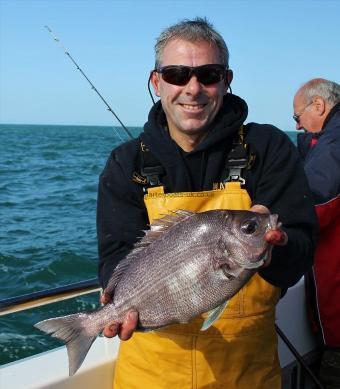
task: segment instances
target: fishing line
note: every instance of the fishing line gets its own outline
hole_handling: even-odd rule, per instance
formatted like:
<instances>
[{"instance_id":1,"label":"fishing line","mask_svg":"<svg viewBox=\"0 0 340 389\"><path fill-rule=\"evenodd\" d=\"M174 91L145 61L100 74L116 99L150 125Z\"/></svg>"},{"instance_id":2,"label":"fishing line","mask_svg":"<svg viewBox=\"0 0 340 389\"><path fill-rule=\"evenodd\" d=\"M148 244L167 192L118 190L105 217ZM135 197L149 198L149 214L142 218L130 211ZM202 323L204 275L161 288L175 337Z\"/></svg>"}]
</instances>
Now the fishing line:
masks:
<instances>
[{"instance_id":1,"label":"fishing line","mask_svg":"<svg viewBox=\"0 0 340 389\"><path fill-rule=\"evenodd\" d=\"M119 118L104 98L97 89L77 63L73 58L69 52L63 45L59 39L57 38L49 27L49 26L45 25L44 27L45 27L52 37L52 39L60 45L64 52L69 58L76 67L91 86L91 87L104 103L109 111L111 112L118 121L129 137L130 139L134 139L133 135L131 133L121 121ZM123 140L117 131L115 130L120 139L123 141Z\"/></svg>"},{"instance_id":2,"label":"fishing line","mask_svg":"<svg viewBox=\"0 0 340 389\"><path fill-rule=\"evenodd\" d=\"M154 105L155 105L155 101L151 91L150 85L151 79L152 76L154 71L151 71L150 74L150 76L149 76L147 85L149 94L152 100L153 104Z\"/></svg>"}]
</instances>

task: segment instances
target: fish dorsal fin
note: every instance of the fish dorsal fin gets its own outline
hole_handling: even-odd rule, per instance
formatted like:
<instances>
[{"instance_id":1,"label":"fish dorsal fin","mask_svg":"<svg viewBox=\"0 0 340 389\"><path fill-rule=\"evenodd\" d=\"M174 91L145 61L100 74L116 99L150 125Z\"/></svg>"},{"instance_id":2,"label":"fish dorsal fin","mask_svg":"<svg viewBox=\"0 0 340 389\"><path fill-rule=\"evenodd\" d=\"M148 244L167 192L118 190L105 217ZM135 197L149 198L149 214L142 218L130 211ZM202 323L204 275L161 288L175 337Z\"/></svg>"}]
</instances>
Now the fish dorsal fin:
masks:
<instances>
[{"instance_id":1,"label":"fish dorsal fin","mask_svg":"<svg viewBox=\"0 0 340 389\"><path fill-rule=\"evenodd\" d=\"M227 301L223 303L215 308L213 310L209 311L208 316L204 322L201 328L202 331L204 331L208 329L221 315L227 306L229 301L228 299Z\"/></svg>"},{"instance_id":2,"label":"fish dorsal fin","mask_svg":"<svg viewBox=\"0 0 340 389\"><path fill-rule=\"evenodd\" d=\"M154 221L150 226L150 230L144 230L145 234L140 241L135 244L133 249L124 259L119 262L112 275L104 292L111 294L109 295L114 295L114 290L122 277L129 267L131 263L133 263L138 254L148 246L165 232L175 225L190 217L196 213L184 210L176 210L178 211L173 211L169 214L165 215L161 218Z\"/></svg>"},{"instance_id":3,"label":"fish dorsal fin","mask_svg":"<svg viewBox=\"0 0 340 389\"><path fill-rule=\"evenodd\" d=\"M187 219L196 213L184 210L177 210L175 211L171 211L171 213L167 214L160 218L154 220L150 226L150 230L145 230L145 235L140 241L136 243L135 248L143 248L149 245L158 238L165 232L167 231L175 225Z\"/></svg>"}]
</instances>

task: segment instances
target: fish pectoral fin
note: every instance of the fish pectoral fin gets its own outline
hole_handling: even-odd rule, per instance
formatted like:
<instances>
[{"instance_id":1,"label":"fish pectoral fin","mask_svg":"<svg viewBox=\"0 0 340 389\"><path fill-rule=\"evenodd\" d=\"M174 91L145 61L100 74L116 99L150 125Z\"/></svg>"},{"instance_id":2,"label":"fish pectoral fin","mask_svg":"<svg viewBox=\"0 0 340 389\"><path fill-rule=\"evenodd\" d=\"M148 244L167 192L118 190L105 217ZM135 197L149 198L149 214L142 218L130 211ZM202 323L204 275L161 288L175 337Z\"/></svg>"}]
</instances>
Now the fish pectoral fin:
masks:
<instances>
[{"instance_id":1,"label":"fish pectoral fin","mask_svg":"<svg viewBox=\"0 0 340 389\"><path fill-rule=\"evenodd\" d=\"M201 328L201 331L204 331L208 329L221 315L226 308L228 304L229 300L225 301L225 302L218 306L214 309L210 311L209 311L207 319L204 322Z\"/></svg>"},{"instance_id":2,"label":"fish pectoral fin","mask_svg":"<svg viewBox=\"0 0 340 389\"><path fill-rule=\"evenodd\" d=\"M134 331L136 332L147 333L156 332L154 331L158 328L144 328L142 329L138 329Z\"/></svg>"}]
</instances>

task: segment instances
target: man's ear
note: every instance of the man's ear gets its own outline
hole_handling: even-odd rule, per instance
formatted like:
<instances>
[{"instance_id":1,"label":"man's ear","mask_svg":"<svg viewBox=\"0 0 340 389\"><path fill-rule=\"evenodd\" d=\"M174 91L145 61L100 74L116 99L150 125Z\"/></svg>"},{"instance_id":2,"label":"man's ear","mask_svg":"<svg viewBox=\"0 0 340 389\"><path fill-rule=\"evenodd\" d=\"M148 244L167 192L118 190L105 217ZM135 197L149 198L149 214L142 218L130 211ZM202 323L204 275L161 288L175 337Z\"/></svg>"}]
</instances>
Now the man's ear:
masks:
<instances>
[{"instance_id":1,"label":"man's ear","mask_svg":"<svg viewBox=\"0 0 340 389\"><path fill-rule=\"evenodd\" d=\"M155 92L156 96L160 97L159 75L156 71L152 71L150 78L150 80L154 89L154 94Z\"/></svg>"},{"instance_id":2,"label":"man's ear","mask_svg":"<svg viewBox=\"0 0 340 389\"><path fill-rule=\"evenodd\" d=\"M315 98L314 96L313 102L314 108L317 115L320 116L324 115L325 112L327 108L325 100L321 97L320 96L316 96Z\"/></svg>"}]
</instances>

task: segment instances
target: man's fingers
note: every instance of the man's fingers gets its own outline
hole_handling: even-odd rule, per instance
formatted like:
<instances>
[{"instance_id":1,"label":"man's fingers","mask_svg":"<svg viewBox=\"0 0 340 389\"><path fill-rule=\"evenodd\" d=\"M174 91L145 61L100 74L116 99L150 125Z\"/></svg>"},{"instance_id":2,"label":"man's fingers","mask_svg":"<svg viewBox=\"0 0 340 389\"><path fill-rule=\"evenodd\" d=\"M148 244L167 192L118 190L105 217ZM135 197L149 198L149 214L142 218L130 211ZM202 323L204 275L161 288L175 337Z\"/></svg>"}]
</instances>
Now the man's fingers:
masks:
<instances>
[{"instance_id":1,"label":"man's fingers","mask_svg":"<svg viewBox=\"0 0 340 389\"><path fill-rule=\"evenodd\" d=\"M257 204L255 205L254 205L249 209L250 211L259 213L264 214L269 214L270 212L268 208L262 205L258 204Z\"/></svg>"},{"instance_id":2,"label":"man's fingers","mask_svg":"<svg viewBox=\"0 0 340 389\"><path fill-rule=\"evenodd\" d=\"M107 293L103 292L100 298L100 302L105 305L106 304L110 302L111 300L111 296Z\"/></svg>"},{"instance_id":3,"label":"man's fingers","mask_svg":"<svg viewBox=\"0 0 340 389\"><path fill-rule=\"evenodd\" d=\"M282 246L286 244L288 240L287 234L284 231L280 230L269 230L265 235L265 240L273 245L277 245Z\"/></svg>"},{"instance_id":4,"label":"man's fingers","mask_svg":"<svg viewBox=\"0 0 340 389\"><path fill-rule=\"evenodd\" d=\"M265 236L265 240L273 245L277 245L281 246L285 245L288 241L288 237L286 233L280 229L276 229L278 230L271 230L267 232ZM254 205L250 208L250 211L265 214L270 214L270 212L268 208L262 205L258 204Z\"/></svg>"},{"instance_id":5,"label":"man's fingers","mask_svg":"<svg viewBox=\"0 0 340 389\"><path fill-rule=\"evenodd\" d=\"M130 311L124 320L124 321L121 327L121 332L120 330L119 336L121 340L126 340L130 339L133 333L137 326L138 322L138 313L135 311Z\"/></svg>"},{"instance_id":6,"label":"man's fingers","mask_svg":"<svg viewBox=\"0 0 340 389\"><path fill-rule=\"evenodd\" d=\"M105 327L103 331L104 336L111 338L117 335L119 331L120 325L118 322L113 322L106 326Z\"/></svg>"},{"instance_id":7,"label":"man's fingers","mask_svg":"<svg viewBox=\"0 0 340 389\"><path fill-rule=\"evenodd\" d=\"M112 322L104 327L103 331L103 335L109 338L111 338L118 335L121 340L126 340L130 339L137 326L138 322L138 313L135 311L130 311L126 316L123 323L116 322Z\"/></svg>"}]
</instances>

